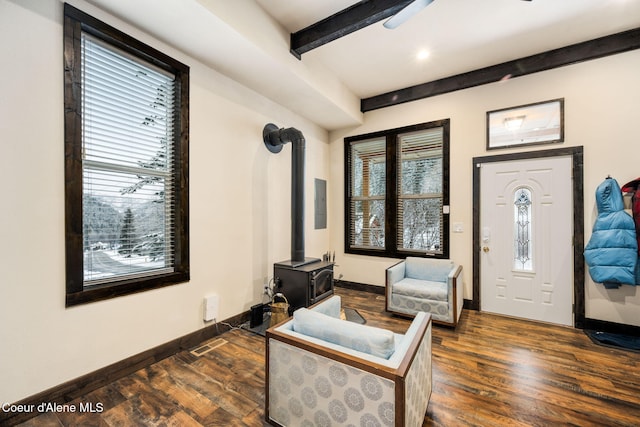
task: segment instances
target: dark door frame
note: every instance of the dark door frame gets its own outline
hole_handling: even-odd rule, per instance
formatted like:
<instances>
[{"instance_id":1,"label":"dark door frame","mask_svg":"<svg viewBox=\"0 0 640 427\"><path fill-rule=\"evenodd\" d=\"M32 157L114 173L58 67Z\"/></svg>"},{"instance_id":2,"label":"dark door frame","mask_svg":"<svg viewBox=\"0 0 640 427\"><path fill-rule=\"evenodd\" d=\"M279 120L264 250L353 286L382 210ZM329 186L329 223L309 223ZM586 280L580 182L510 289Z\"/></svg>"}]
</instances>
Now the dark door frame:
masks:
<instances>
[{"instance_id":1,"label":"dark door frame","mask_svg":"<svg viewBox=\"0 0 640 427\"><path fill-rule=\"evenodd\" d=\"M485 163L565 156L572 156L572 167L573 219L573 256L574 262L573 275L574 301L573 306L574 324L575 328L584 328L585 322L585 263L583 255L584 247L584 209L583 146L543 150L478 157L473 158L473 254L473 300L465 302L469 309L480 310L480 202L481 198L480 189L480 166Z\"/></svg>"}]
</instances>

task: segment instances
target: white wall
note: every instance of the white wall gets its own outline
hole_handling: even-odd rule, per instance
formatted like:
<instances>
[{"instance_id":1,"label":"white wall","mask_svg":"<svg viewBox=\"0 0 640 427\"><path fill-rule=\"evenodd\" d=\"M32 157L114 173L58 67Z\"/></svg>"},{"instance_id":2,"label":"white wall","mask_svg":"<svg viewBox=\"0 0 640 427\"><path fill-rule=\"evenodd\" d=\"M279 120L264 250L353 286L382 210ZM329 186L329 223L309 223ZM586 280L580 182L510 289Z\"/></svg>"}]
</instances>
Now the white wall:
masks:
<instances>
[{"instance_id":1,"label":"white wall","mask_svg":"<svg viewBox=\"0 0 640 427\"><path fill-rule=\"evenodd\" d=\"M558 98L565 98L565 142L561 144L538 146L527 150L546 149L573 146L584 146L585 172L584 176L585 224L585 245L589 238L596 216L594 192L598 184L609 174L622 185L640 175L640 166L637 155L640 142L640 131L638 127L638 112L640 108L640 82L637 71L640 67L640 50L630 52L548 71L365 113L365 121L361 127L331 132L331 191L333 203L331 211L332 224L331 235L332 246L338 250L338 274L344 274L343 280L384 286L384 269L397 260L344 254L343 234L344 182L343 171L344 137L446 118L451 118L451 176L450 189L451 223L460 222L464 224L464 233L450 233L451 258L464 265L465 299L472 299L472 157L510 153L516 149L486 151L486 111ZM605 290L600 284L594 284L587 274L586 289L586 317L595 319L640 326L640 287L624 286L617 290Z\"/></svg>"},{"instance_id":2,"label":"white wall","mask_svg":"<svg viewBox=\"0 0 640 427\"><path fill-rule=\"evenodd\" d=\"M220 320L239 314L260 301L264 282L272 275L272 263L290 258L290 143L276 156L263 147L262 130L266 123L301 129L307 140L306 194L306 254L318 256L330 246L328 230L313 230L313 178L329 179L328 132L158 41L78 0L74 5L182 61L191 67L190 130L190 227L191 281L184 284L65 309L63 100L62 3L56 0L0 1L0 57L5 58L0 73L0 178L4 189L0 220L0 373L0 402L14 402L207 326L202 319L202 297L214 292L220 296Z\"/></svg>"}]
</instances>

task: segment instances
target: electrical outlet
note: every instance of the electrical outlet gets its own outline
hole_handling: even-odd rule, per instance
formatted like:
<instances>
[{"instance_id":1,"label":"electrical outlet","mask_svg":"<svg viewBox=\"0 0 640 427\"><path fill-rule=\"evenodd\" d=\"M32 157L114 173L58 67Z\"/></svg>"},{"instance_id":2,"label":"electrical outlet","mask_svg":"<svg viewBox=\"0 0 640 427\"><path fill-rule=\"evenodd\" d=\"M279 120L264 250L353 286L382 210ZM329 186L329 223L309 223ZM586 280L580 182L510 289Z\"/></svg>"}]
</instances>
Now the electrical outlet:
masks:
<instances>
[{"instance_id":1,"label":"electrical outlet","mask_svg":"<svg viewBox=\"0 0 640 427\"><path fill-rule=\"evenodd\" d=\"M218 318L219 304L219 296L215 294L204 297L204 306L203 315L204 321L210 321Z\"/></svg>"}]
</instances>

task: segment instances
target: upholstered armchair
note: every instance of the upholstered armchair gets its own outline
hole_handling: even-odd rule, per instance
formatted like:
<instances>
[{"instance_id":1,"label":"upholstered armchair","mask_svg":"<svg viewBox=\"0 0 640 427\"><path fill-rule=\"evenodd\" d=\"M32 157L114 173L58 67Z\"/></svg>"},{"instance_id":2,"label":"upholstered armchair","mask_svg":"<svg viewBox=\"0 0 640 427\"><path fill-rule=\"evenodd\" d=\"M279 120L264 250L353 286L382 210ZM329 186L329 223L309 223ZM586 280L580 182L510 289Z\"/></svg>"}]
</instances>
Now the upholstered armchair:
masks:
<instances>
[{"instance_id":1,"label":"upholstered armchair","mask_svg":"<svg viewBox=\"0 0 640 427\"><path fill-rule=\"evenodd\" d=\"M411 317L422 311L430 313L434 322L456 327L461 314L463 303L463 293L462 266L456 265L452 260L408 257L404 260L386 269L386 311L396 314Z\"/></svg>"},{"instance_id":2,"label":"upholstered armchair","mask_svg":"<svg viewBox=\"0 0 640 427\"><path fill-rule=\"evenodd\" d=\"M280 426L339 425L422 426L432 389L431 346L431 319L428 313L418 313L404 334L397 334L387 330L340 319L340 296L334 295L313 306L296 310L292 318L267 330L266 367L266 389L265 418L270 424Z\"/></svg>"}]
</instances>

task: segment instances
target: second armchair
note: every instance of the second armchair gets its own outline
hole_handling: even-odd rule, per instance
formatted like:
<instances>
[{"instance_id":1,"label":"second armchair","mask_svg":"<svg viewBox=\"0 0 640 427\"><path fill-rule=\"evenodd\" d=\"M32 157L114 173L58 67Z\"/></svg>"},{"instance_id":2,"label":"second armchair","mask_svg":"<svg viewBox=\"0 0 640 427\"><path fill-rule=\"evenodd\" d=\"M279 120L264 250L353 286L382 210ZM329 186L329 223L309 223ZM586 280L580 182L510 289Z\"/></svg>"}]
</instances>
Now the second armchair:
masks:
<instances>
[{"instance_id":1,"label":"second armchair","mask_svg":"<svg viewBox=\"0 0 640 427\"><path fill-rule=\"evenodd\" d=\"M422 311L432 314L432 321L455 327L461 315L463 302L463 292L462 267L450 260L407 257L406 259L386 269L386 310L392 313L412 317L418 312Z\"/></svg>"}]
</instances>

